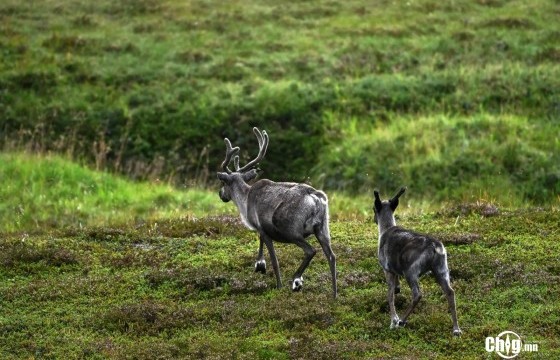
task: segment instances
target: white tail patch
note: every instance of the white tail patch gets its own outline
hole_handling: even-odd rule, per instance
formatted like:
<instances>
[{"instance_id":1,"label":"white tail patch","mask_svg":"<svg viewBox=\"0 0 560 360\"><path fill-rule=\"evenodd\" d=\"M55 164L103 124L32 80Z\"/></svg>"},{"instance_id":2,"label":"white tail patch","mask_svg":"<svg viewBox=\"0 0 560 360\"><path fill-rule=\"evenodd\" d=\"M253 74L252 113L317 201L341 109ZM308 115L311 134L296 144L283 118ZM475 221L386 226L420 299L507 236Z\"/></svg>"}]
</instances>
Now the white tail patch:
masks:
<instances>
[{"instance_id":1,"label":"white tail patch","mask_svg":"<svg viewBox=\"0 0 560 360\"><path fill-rule=\"evenodd\" d=\"M438 245L436 247L436 252L441 255L445 255L446 253L446 252L445 248L441 245L442 246Z\"/></svg>"},{"instance_id":2,"label":"white tail patch","mask_svg":"<svg viewBox=\"0 0 560 360\"><path fill-rule=\"evenodd\" d=\"M311 197L316 201L318 201L324 205L327 205L328 203L328 199L327 201L326 194L324 197L320 197L315 194L310 194Z\"/></svg>"}]
</instances>

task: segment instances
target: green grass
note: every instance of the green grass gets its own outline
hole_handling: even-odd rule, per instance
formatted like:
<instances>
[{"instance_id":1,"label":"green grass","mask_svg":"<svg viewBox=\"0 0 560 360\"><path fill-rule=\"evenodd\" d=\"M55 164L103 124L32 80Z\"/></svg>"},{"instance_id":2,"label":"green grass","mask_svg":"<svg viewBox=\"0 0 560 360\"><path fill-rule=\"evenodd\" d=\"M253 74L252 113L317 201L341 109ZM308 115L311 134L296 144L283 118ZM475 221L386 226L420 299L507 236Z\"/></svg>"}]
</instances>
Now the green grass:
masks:
<instances>
[{"instance_id":1,"label":"green grass","mask_svg":"<svg viewBox=\"0 0 560 360\"><path fill-rule=\"evenodd\" d=\"M0 232L41 232L46 230L68 227L79 228L87 226L108 226L125 224L132 221L141 224L154 219L186 219L237 214L237 210L233 203L224 203L219 200L218 193L219 184L212 188L202 188L187 184L179 189L156 180L151 182L135 182L128 179L104 172L95 171L56 155L39 156L25 153L0 153L0 176L4 181L0 193ZM372 193L353 195L338 191L328 191L330 214L333 219L350 221L361 220L372 215ZM501 204L483 194L479 198L474 194L463 202L444 202L424 198L415 194L412 186L405 200L403 199L401 211L408 214L421 214L425 212L440 211L442 207L457 207L461 203L474 204L478 202L492 206ZM520 205L517 199L503 197L507 204Z\"/></svg>"},{"instance_id":2,"label":"green grass","mask_svg":"<svg viewBox=\"0 0 560 360\"><path fill-rule=\"evenodd\" d=\"M218 184L213 188L202 188L188 184L179 189L156 180L151 182L134 182L128 179L104 172L96 171L72 162L62 157L54 155L40 156L24 153L0 153L0 176L3 180L3 185L0 189L0 232L40 232L50 228L119 225L133 221L140 224L152 219L193 218L216 215L229 215L236 214L236 207L231 203L225 204L218 197ZM371 209L370 195L352 196L339 192L329 193L331 217L343 219L358 219L367 216ZM423 208L431 206L425 202Z\"/></svg>"},{"instance_id":3,"label":"green grass","mask_svg":"<svg viewBox=\"0 0 560 360\"><path fill-rule=\"evenodd\" d=\"M341 122L335 118L328 130L330 134L329 155L320 158L313 171L318 185L330 189L358 189L371 194L374 187L394 191L401 185L408 185L414 194L420 194L424 200L435 204L452 199L461 202L472 202L480 199L508 206L524 206L527 202L535 204L558 203L560 194L560 141L557 135L560 129L555 122L539 123L526 116L488 115L458 116L435 115L394 118L389 123L373 124L354 118L347 119L345 128L341 129Z\"/></svg>"},{"instance_id":4,"label":"green grass","mask_svg":"<svg viewBox=\"0 0 560 360\"><path fill-rule=\"evenodd\" d=\"M474 118L495 122L514 121L513 127L488 128L490 139L503 129L524 158L539 153L553 153L533 183L510 173L523 168L501 170L502 163L516 164L515 155L495 151L492 141L476 141L480 158L461 158L460 170L471 185L443 189L417 185L416 192L426 198L462 200L471 191L482 193L487 183L469 181L480 176L480 167L497 161L498 183L512 188L512 194L536 205L549 201L549 192L558 193L558 142L536 144L537 137L547 141L559 130L560 75L557 20L558 4L554 0L516 1L457 0L447 4L432 0L404 2L350 0L342 3L329 0L295 1L182 1L130 0L118 2L73 0L33 3L5 0L0 9L0 92L0 145L10 150L28 148L45 152L53 151L137 178L159 177L179 185L185 179L209 182L223 155L223 137L228 136L242 148L242 161L253 155L256 145L249 128L256 125L269 131L272 141L263 167L270 178L324 183L329 189L359 192L387 184L387 170L377 166L386 159L373 151L364 176L352 177L358 169L353 169L341 179L321 179L331 164L356 162L355 153L333 153L333 147L349 148L360 137L360 149L377 146L374 136L369 139L347 130L355 122L363 123L367 132L386 127L396 132L389 137L398 139L402 122L427 121L447 128ZM450 158L433 165L433 158L417 159L406 153L400 159L406 176L424 184L446 178ZM452 155L462 150L440 127L430 127L434 137L447 141ZM460 138L480 137L480 128L467 126ZM518 132L520 122L530 124L531 132ZM429 169L420 172L424 161Z\"/></svg>"},{"instance_id":5,"label":"green grass","mask_svg":"<svg viewBox=\"0 0 560 360\"><path fill-rule=\"evenodd\" d=\"M3 181L0 243L0 358L134 358L138 359L201 358L313 359L412 358L440 357L453 359L489 357L484 348L484 338L509 330L520 334L525 342L539 344L538 356L551 359L559 355L558 320L557 313L560 269L558 265L560 212L557 206L513 209L482 201L436 205L406 195L396 213L399 224L438 236L447 247L463 336L454 340L445 299L434 281L428 276L421 281L424 297L405 329L390 330L384 277L376 259L377 229L371 218L371 199L330 193L332 242L338 265L339 299L332 301L327 260L319 253L306 271L304 292L292 293L289 289L291 276L301 261L301 249L280 243L276 246L285 287L277 291L271 269L263 276L252 271L258 246L257 237L242 226L233 204L222 204L215 191L172 188L163 184L134 183L109 174L93 171L55 156L40 157L23 154L1 154L0 173ZM411 292L403 282L402 294L397 297L397 310L402 314L410 300Z\"/></svg>"},{"instance_id":6,"label":"green grass","mask_svg":"<svg viewBox=\"0 0 560 360\"><path fill-rule=\"evenodd\" d=\"M47 228L55 228L68 226L79 227L89 225L111 225L133 220L141 223L153 217L164 218L187 218L198 217L216 212L221 213L230 213L235 210L218 200L217 193L190 187L180 190L168 185L159 183L135 183L120 177L106 173L93 171L57 156L35 156L18 153L1 153L0 158L0 176L3 180L3 185L0 190L0 231L25 231L30 232L41 231Z\"/></svg>"},{"instance_id":7,"label":"green grass","mask_svg":"<svg viewBox=\"0 0 560 360\"><path fill-rule=\"evenodd\" d=\"M264 276L253 271L257 245L256 236L243 228L238 219L226 216L192 219L153 220L138 226L133 223L112 227L86 227L80 230L51 230L30 235L5 235L0 238L0 291L2 314L0 318L0 355L4 358L207 358L308 359L416 358L439 357L454 359L495 357L484 352L484 339L506 330L516 331L526 342L539 343L538 357L553 358L558 356L558 293L559 213L557 208L518 210L501 209L500 215L486 217L476 210L455 217L454 211L400 216L399 221L402 225L438 235L447 246L452 278L457 297L459 319L464 335L454 340L445 299L433 279L426 277L421 281L424 297L405 329L390 330L384 277L376 259L376 227L370 219L331 222L333 248L337 256L340 294L336 301L331 300L330 279L327 262L323 255L317 255L306 272L304 292L293 293L286 287L277 291L271 270ZM283 281L287 285L301 258L301 251L297 247L277 244ZM404 284L402 294L397 297L397 310L402 313L410 300L410 291Z\"/></svg>"}]
</instances>

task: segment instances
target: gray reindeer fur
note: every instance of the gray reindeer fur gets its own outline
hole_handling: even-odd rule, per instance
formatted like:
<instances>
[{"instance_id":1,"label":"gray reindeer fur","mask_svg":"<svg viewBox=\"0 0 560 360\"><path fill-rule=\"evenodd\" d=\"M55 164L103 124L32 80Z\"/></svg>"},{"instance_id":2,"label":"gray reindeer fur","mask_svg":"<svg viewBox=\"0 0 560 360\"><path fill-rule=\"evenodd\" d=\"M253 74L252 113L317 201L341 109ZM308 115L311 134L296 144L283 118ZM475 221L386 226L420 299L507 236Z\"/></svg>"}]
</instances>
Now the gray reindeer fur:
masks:
<instances>
[{"instance_id":1,"label":"gray reindeer fur","mask_svg":"<svg viewBox=\"0 0 560 360\"><path fill-rule=\"evenodd\" d=\"M428 236L405 229L396 225L394 213L398 205L399 197L405 192L406 188L402 188L391 200L381 201L378 190L373 191L375 198L373 207L375 215L374 219L378 226L379 232L378 253L379 261L384 271L388 284L388 300L390 309L391 323L390 327L405 326L408 318L422 297L419 285L419 277L427 272L431 271L447 298L453 324L453 334L457 336L461 334L457 319L454 291L451 286L446 251L442 243ZM399 288L399 276L403 276L411 288L413 299L401 320L397 315L394 303L394 297Z\"/></svg>"},{"instance_id":2,"label":"gray reindeer fur","mask_svg":"<svg viewBox=\"0 0 560 360\"><path fill-rule=\"evenodd\" d=\"M328 261L331 273L333 296L337 297L336 270L336 258L331 248L330 241L328 201L326 194L308 185L288 182L274 182L266 179L258 180L249 186L249 182L258 176L255 168L265 155L268 144L268 134L255 128L253 130L259 143L259 153L256 158L241 168L239 166L238 147L232 148L230 141L226 137L226 158L222 164L223 172L218 172L217 177L223 184L219 194L221 199L225 202L232 200L238 208L243 223L250 229L258 232L260 240L259 252L255 266L255 271L265 273L266 269L263 252L263 243L268 249L276 279L277 288L282 287L278 263L273 242L293 243L304 250L304 259L294 275L292 290L297 291L302 289L303 283L302 275L317 251L305 240L308 236L315 235L319 242ZM235 171L230 170L228 166L233 156Z\"/></svg>"}]
</instances>

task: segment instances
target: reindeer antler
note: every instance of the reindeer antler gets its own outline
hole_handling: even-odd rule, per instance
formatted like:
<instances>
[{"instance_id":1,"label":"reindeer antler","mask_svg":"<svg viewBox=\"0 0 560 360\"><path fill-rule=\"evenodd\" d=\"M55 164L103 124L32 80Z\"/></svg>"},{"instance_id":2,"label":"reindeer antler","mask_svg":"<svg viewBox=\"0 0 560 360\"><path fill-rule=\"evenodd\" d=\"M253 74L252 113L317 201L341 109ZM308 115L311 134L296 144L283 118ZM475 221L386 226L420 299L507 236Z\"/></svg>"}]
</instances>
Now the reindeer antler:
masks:
<instances>
[{"instance_id":1,"label":"reindeer antler","mask_svg":"<svg viewBox=\"0 0 560 360\"><path fill-rule=\"evenodd\" d=\"M239 163L239 159L234 159L236 166L236 171L240 172L244 172L250 170L256 166L263 158L266 153L269 141L268 134L263 129L262 133L257 127L254 127L253 130L257 138L259 145L259 152L256 158L251 161L241 168L237 168Z\"/></svg>"},{"instance_id":2,"label":"reindeer antler","mask_svg":"<svg viewBox=\"0 0 560 360\"><path fill-rule=\"evenodd\" d=\"M228 166L231 161L232 156L236 155L239 151L239 147L236 147L232 148L231 141L227 138L225 138L224 141L226 145L226 157L224 161L222 162L221 166L223 170L224 171L229 174L233 173L232 172L228 167ZM238 160L237 160L235 166L236 164L236 172L237 170L238 164ZM237 156L234 157L238 158Z\"/></svg>"}]
</instances>

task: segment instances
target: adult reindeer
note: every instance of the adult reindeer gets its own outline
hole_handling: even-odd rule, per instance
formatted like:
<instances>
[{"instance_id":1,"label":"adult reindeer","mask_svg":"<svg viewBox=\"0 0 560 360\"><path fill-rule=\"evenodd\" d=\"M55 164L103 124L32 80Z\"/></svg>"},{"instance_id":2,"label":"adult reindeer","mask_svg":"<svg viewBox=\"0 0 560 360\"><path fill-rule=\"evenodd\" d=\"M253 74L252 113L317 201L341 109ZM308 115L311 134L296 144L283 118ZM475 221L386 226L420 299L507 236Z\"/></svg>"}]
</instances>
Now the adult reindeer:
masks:
<instances>
[{"instance_id":1,"label":"adult reindeer","mask_svg":"<svg viewBox=\"0 0 560 360\"><path fill-rule=\"evenodd\" d=\"M326 194L308 185L288 182L275 182L265 179L259 180L249 186L249 182L256 178L258 174L256 168L265 155L269 142L268 133L253 128L259 144L259 152L257 157L242 167L239 166L239 147L232 147L231 142L225 137L226 151L226 156L221 165L223 172L218 172L217 176L223 185L219 193L221 200L225 202L232 200L238 208L242 221L246 227L259 233L260 241L258 257L255 266L256 271L265 272L266 268L263 252L263 243L268 250L276 279L277 289L282 287L278 262L274 248L273 241L295 244L304 250L304 259L294 275L292 286L292 291L300 291L303 286L303 273L316 253L315 249L306 241L307 237L314 234L318 240L329 263L331 273L333 296L337 297L336 270L336 258L331 248L330 242L328 200ZM228 166L233 157L235 171L230 170Z\"/></svg>"}]
</instances>

